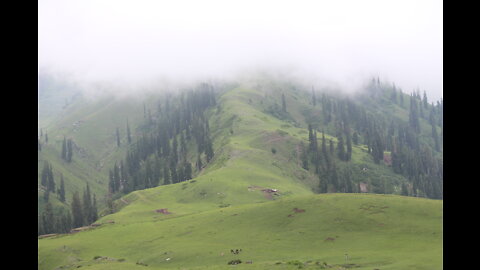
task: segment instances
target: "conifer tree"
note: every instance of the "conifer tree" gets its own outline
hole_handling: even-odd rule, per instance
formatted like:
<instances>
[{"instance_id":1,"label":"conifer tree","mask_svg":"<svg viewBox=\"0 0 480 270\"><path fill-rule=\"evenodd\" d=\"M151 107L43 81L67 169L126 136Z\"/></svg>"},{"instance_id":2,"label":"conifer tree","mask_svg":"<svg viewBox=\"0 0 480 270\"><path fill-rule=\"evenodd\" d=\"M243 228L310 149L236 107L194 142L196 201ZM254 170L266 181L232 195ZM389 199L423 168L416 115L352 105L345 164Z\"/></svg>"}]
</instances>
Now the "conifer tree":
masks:
<instances>
[{"instance_id":1,"label":"conifer tree","mask_svg":"<svg viewBox=\"0 0 480 270\"><path fill-rule=\"evenodd\" d=\"M343 137L340 133L338 137L337 150L337 154L339 159L341 160L345 160L346 158L345 148L344 143Z\"/></svg>"},{"instance_id":2,"label":"conifer tree","mask_svg":"<svg viewBox=\"0 0 480 270\"><path fill-rule=\"evenodd\" d=\"M114 188L114 192L116 192L120 190L120 172L116 162L115 161L113 173Z\"/></svg>"},{"instance_id":3,"label":"conifer tree","mask_svg":"<svg viewBox=\"0 0 480 270\"><path fill-rule=\"evenodd\" d=\"M62 202L65 202L65 192L64 179L63 174L61 174L61 178L59 191L58 192L59 196L59 200Z\"/></svg>"},{"instance_id":4,"label":"conifer tree","mask_svg":"<svg viewBox=\"0 0 480 270\"><path fill-rule=\"evenodd\" d=\"M45 143L48 144L48 134L49 133L45 132Z\"/></svg>"},{"instance_id":5,"label":"conifer tree","mask_svg":"<svg viewBox=\"0 0 480 270\"><path fill-rule=\"evenodd\" d=\"M352 152L352 139L349 131L347 131L346 134L346 140L347 152L345 158L346 161L350 161L351 160Z\"/></svg>"},{"instance_id":6,"label":"conifer tree","mask_svg":"<svg viewBox=\"0 0 480 270\"><path fill-rule=\"evenodd\" d=\"M176 168L176 164L173 160L172 158L170 165L170 171L171 179L172 183L177 183L179 182Z\"/></svg>"},{"instance_id":7,"label":"conifer tree","mask_svg":"<svg viewBox=\"0 0 480 270\"><path fill-rule=\"evenodd\" d=\"M64 139L62 144L62 148L61 157L63 160L67 160L67 145L66 138L64 135Z\"/></svg>"},{"instance_id":8,"label":"conifer tree","mask_svg":"<svg viewBox=\"0 0 480 270\"><path fill-rule=\"evenodd\" d=\"M209 137L207 136L206 140L205 155L206 153L207 164L213 158L214 154L213 150L212 143Z\"/></svg>"},{"instance_id":9,"label":"conifer tree","mask_svg":"<svg viewBox=\"0 0 480 270\"><path fill-rule=\"evenodd\" d=\"M304 170L309 170L308 161L307 150L305 148L303 141L300 144L300 148L301 154L300 158L302 162L302 168L306 169Z\"/></svg>"},{"instance_id":10,"label":"conifer tree","mask_svg":"<svg viewBox=\"0 0 480 270\"><path fill-rule=\"evenodd\" d=\"M282 92L282 111L286 113L287 112L286 103L285 96Z\"/></svg>"},{"instance_id":11,"label":"conifer tree","mask_svg":"<svg viewBox=\"0 0 480 270\"><path fill-rule=\"evenodd\" d=\"M423 98L422 102L423 100L423 105L425 109L428 109L428 100L427 95L425 90L423 94Z\"/></svg>"},{"instance_id":12,"label":"conifer tree","mask_svg":"<svg viewBox=\"0 0 480 270\"><path fill-rule=\"evenodd\" d=\"M120 147L120 136L118 126L116 129L116 135L117 147Z\"/></svg>"},{"instance_id":13,"label":"conifer tree","mask_svg":"<svg viewBox=\"0 0 480 270\"><path fill-rule=\"evenodd\" d=\"M113 172L110 168L109 173L109 192L111 193L115 193L116 191L115 182L113 176Z\"/></svg>"},{"instance_id":14,"label":"conifer tree","mask_svg":"<svg viewBox=\"0 0 480 270\"><path fill-rule=\"evenodd\" d=\"M358 134L356 131L353 133L352 140L355 145L358 145L359 141Z\"/></svg>"},{"instance_id":15,"label":"conifer tree","mask_svg":"<svg viewBox=\"0 0 480 270\"><path fill-rule=\"evenodd\" d=\"M55 228L54 223L55 225L53 209L51 202L48 202L42 215L43 227L44 233L47 234L53 233L55 230Z\"/></svg>"},{"instance_id":16,"label":"conifer tree","mask_svg":"<svg viewBox=\"0 0 480 270\"><path fill-rule=\"evenodd\" d=\"M87 182L86 190L84 190L83 199L83 204L82 202L83 210L82 208L83 211L85 222L84 224L89 224L92 222L93 214L92 200L90 190L89 185Z\"/></svg>"},{"instance_id":17,"label":"conifer tree","mask_svg":"<svg viewBox=\"0 0 480 270\"><path fill-rule=\"evenodd\" d=\"M49 198L50 192L48 188L47 190L45 190L43 199L44 199L45 202L49 202Z\"/></svg>"},{"instance_id":18,"label":"conifer tree","mask_svg":"<svg viewBox=\"0 0 480 270\"><path fill-rule=\"evenodd\" d=\"M202 162L200 154L199 154L197 159L196 166L197 170L199 171L201 170L203 165Z\"/></svg>"},{"instance_id":19,"label":"conifer tree","mask_svg":"<svg viewBox=\"0 0 480 270\"><path fill-rule=\"evenodd\" d=\"M438 152L440 152L440 142L439 137L437 133L436 126L434 123L432 126L432 136L434 141L435 149Z\"/></svg>"},{"instance_id":20,"label":"conifer tree","mask_svg":"<svg viewBox=\"0 0 480 270\"><path fill-rule=\"evenodd\" d=\"M41 174L41 185L46 188L48 187L49 173L50 168L49 165L48 161L45 161Z\"/></svg>"},{"instance_id":21,"label":"conifer tree","mask_svg":"<svg viewBox=\"0 0 480 270\"><path fill-rule=\"evenodd\" d=\"M128 117L127 119L127 128L126 126L127 132L127 138L128 144L131 144L132 141L131 137L130 128L128 122Z\"/></svg>"},{"instance_id":22,"label":"conifer tree","mask_svg":"<svg viewBox=\"0 0 480 270\"><path fill-rule=\"evenodd\" d=\"M53 170L51 165L49 164L48 172L47 189L48 190L52 192L55 192L55 184Z\"/></svg>"},{"instance_id":23,"label":"conifer tree","mask_svg":"<svg viewBox=\"0 0 480 270\"><path fill-rule=\"evenodd\" d=\"M192 179L192 167L191 163L187 162L185 163L184 172L184 176L185 180L189 180Z\"/></svg>"},{"instance_id":24,"label":"conifer tree","mask_svg":"<svg viewBox=\"0 0 480 270\"><path fill-rule=\"evenodd\" d=\"M80 227L84 225L84 217L82 203L79 196L78 192L76 191L73 196L71 206L71 211L73 220L73 224L72 224L75 228Z\"/></svg>"},{"instance_id":25,"label":"conifer tree","mask_svg":"<svg viewBox=\"0 0 480 270\"><path fill-rule=\"evenodd\" d=\"M316 99L315 92L313 86L312 87L312 100L313 106L316 106Z\"/></svg>"},{"instance_id":26,"label":"conifer tree","mask_svg":"<svg viewBox=\"0 0 480 270\"><path fill-rule=\"evenodd\" d=\"M163 171L163 178L164 180L163 184L166 185L171 184L170 175L170 173L167 165L165 165Z\"/></svg>"},{"instance_id":27,"label":"conifer tree","mask_svg":"<svg viewBox=\"0 0 480 270\"><path fill-rule=\"evenodd\" d=\"M71 162L72 161L73 151L73 143L71 139L68 139L67 142L67 162Z\"/></svg>"},{"instance_id":28,"label":"conifer tree","mask_svg":"<svg viewBox=\"0 0 480 270\"><path fill-rule=\"evenodd\" d=\"M42 147L42 146L40 142L40 139L38 139L38 151L40 151L41 153Z\"/></svg>"},{"instance_id":29,"label":"conifer tree","mask_svg":"<svg viewBox=\"0 0 480 270\"><path fill-rule=\"evenodd\" d=\"M98 211L97 207L96 196L94 192L93 197L92 214L92 222L97 220L98 218Z\"/></svg>"},{"instance_id":30,"label":"conifer tree","mask_svg":"<svg viewBox=\"0 0 480 270\"><path fill-rule=\"evenodd\" d=\"M402 91L400 88L399 92L400 106L403 107L404 107L404 96Z\"/></svg>"}]
</instances>

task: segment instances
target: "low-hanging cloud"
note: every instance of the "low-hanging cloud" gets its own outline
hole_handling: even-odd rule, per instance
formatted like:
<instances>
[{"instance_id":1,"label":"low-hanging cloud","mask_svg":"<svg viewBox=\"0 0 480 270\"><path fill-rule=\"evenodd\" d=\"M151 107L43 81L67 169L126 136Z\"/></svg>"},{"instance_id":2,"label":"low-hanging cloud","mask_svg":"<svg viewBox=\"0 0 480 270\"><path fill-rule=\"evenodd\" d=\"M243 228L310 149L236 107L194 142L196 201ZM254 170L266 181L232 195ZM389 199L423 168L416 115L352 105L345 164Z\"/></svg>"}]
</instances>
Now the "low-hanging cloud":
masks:
<instances>
[{"instance_id":1,"label":"low-hanging cloud","mask_svg":"<svg viewBox=\"0 0 480 270\"><path fill-rule=\"evenodd\" d=\"M407 92L417 89L426 90L432 101L442 96L442 72L443 66L442 49L442 1L344 1L257 1L245 0L221 1L217 0L195 1L152 1L148 0L126 1L59 1L39 0L39 67L47 66L55 70L72 72L83 80L103 80L130 83L140 82L164 76L182 80L210 77L229 77L236 72L260 67L265 68L289 67L309 75L338 83L342 88L353 89L373 75L392 82Z\"/></svg>"}]
</instances>

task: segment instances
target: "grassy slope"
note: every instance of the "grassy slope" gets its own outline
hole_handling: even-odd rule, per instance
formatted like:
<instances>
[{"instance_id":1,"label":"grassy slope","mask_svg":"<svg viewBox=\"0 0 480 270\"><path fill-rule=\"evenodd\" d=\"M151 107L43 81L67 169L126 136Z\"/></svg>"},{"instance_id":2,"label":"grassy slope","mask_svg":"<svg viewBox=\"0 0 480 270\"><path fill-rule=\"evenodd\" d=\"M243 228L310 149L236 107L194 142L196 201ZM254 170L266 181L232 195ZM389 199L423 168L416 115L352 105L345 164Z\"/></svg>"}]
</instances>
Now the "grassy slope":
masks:
<instances>
[{"instance_id":1,"label":"grassy slope","mask_svg":"<svg viewBox=\"0 0 480 270\"><path fill-rule=\"evenodd\" d=\"M380 265L384 269L416 269L411 264L421 269L441 266L441 218L442 202L393 196L340 194L314 195L312 191L319 183L315 176L297 166L298 156L294 149L301 139L306 141L307 135L304 129L296 128L262 112L256 105L249 105L249 99L257 100L264 95L256 91L238 88L223 95L220 101L221 107L211 111L211 128L214 138L216 153L214 160L194 181L134 192L116 202L121 211L101 218L100 222L115 220L115 224L108 224L93 230L59 238L39 240L39 262L41 269L52 269L62 265L93 264L92 258L97 255L125 259L124 262L102 261L91 266L86 269L135 269L137 261L148 264L150 268L174 267L224 269L228 261L237 257L229 253L229 249L242 248L244 252L237 256L243 260L253 260L255 264L237 266L252 269L287 269L286 264L272 265L277 261L300 260L325 261L330 264L341 264L345 250L351 255L351 263L359 264L365 269ZM261 191L247 189L252 185L279 189L281 196L272 202ZM355 159L367 158L359 146L354 149ZM160 208L168 208L173 214L164 216L153 211ZM300 213L288 218L294 207L305 209L306 213ZM333 243L324 241L328 236L336 239ZM277 149L276 155L271 152L272 146Z\"/></svg>"},{"instance_id":2,"label":"grassy slope","mask_svg":"<svg viewBox=\"0 0 480 270\"><path fill-rule=\"evenodd\" d=\"M89 269L109 269L104 262L99 264L92 260L96 256L105 256L117 259L125 259L123 263L113 262L112 269L129 269L137 262L148 264L150 269L225 269L228 261L238 258L244 261L251 260L255 263L239 267L251 269L294 269L286 266L285 262L296 260L303 262L326 262L331 265L343 264L345 251L350 255L349 263L357 265L361 269L441 269L442 243L441 221L442 217L442 202L430 200L390 195L354 194L327 194L303 196L259 204L250 204L213 210L191 215L174 214L164 215L149 211L141 221L135 216L111 216L117 222L71 236L40 240L39 261L41 269L52 269L61 265L68 265L73 268L80 265ZM243 250L240 255L231 255L229 250L239 248ZM294 213L294 207L305 209L304 213ZM331 236L335 241L324 241ZM283 266L274 264L283 261ZM175 213L177 208L169 208ZM319 268L311 264L312 269Z\"/></svg>"},{"instance_id":3,"label":"grassy slope","mask_svg":"<svg viewBox=\"0 0 480 270\"><path fill-rule=\"evenodd\" d=\"M75 191L82 192L88 182L92 191L96 195L100 208L105 204L104 196L107 192L108 172L113 166L114 162L123 158L127 149L126 120L128 118L133 141L139 132L136 128L143 122L143 107L141 101L124 98L118 99L108 96L99 99L91 100L78 96L75 101L49 118L47 129L49 138L48 145L44 144L38 156L38 173L40 177L45 159L52 164L57 188L60 183L60 173L64 174L67 202L71 202L71 197ZM63 140L64 136L72 139L77 147L74 153L72 163L66 163L60 158ZM115 131L118 126L121 139L121 147L117 147ZM39 192L39 209L43 209L43 192ZM147 103L148 107L154 108L154 104ZM44 143L44 137L41 142ZM42 103L43 107L47 106Z\"/></svg>"}]
</instances>

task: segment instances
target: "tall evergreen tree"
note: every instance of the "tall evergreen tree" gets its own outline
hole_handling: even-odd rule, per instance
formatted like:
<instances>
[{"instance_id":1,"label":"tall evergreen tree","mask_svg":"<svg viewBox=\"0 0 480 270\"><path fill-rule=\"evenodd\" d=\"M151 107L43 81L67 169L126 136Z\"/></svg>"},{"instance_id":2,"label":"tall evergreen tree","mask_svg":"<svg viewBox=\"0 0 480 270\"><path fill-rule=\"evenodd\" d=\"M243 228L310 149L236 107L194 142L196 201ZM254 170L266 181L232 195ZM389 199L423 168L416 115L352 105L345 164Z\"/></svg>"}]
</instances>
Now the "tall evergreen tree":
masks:
<instances>
[{"instance_id":1,"label":"tall evergreen tree","mask_svg":"<svg viewBox=\"0 0 480 270\"><path fill-rule=\"evenodd\" d=\"M347 131L346 134L346 142L347 150L345 158L346 161L350 161L352 156L352 139L349 131Z\"/></svg>"},{"instance_id":2,"label":"tall evergreen tree","mask_svg":"<svg viewBox=\"0 0 480 270\"><path fill-rule=\"evenodd\" d=\"M66 138L64 135L64 139L62 144L62 148L61 157L63 160L67 160L67 145Z\"/></svg>"},{"instance_id":3,"label":"tall evergreen tree","mask_svg":"<svg viewBox=\"0 0 480 270\"><path fill-rule=\"evenodd\" d=\"M312 85L312 100L313 106L316 106L316 98L314 88Z\"/></svg>"},{"instance_id":4,"label":"tall evergreen tree","mask_svg":"<svg viewBox=\"0 0 480 270\"><path fill-rule=\"evenodd\" d=\"M55 230L55 225L54 227L55 222L54 218L53 207L51 203L49 202L47 202L45 209L42 215L42 217L44 233L47 234L53 233Z\"/></svg>"},{"instance_id":5,"label":"tall evergreen tree","mask_svg":"<svg viewBox=\"0 0 480 270\"><path fill-rule=\"evenodd\" d=\"M285 96L282 92L282 110L283 112L287 112L286 103Z\"/></svg>"},{"instance_id":6,"label":"tall evergreen tree","mask_svg":"<svg viewBox=\"0 0 480 270\"><path fill-rule=\"evenodd\" d=\"M343 137L340 133L338 136L337 150L337 154L339 159L344 161L345 159L346 161L346 155L344 143Z\"/></svg>"},{"instance_id":7,"label":"tall evergreen tree","mask_svg":"<svg viewBox=\"0 0 480 270\"><path fill-rule=\"evenodd\" d=\"M171 179L169 170L167 165L165 164L163 168L163 177L164 181L163 184L166 185L170 184L172 183L170 179Z\"/></svg>"},{"instance_id":8,"label":"tall evergreen tree","mask_svg":"<svg viewBox=\"0 0 480 270\"><path fill-rule=\"evenodd\" d=\"M132 140L131 136L130 129L128 121L128 117L127 119L127 128L126 126L127 132L127 138L128 144L131 144Z\"/></svg>"},{"instance_id":9,"label":"tall evergreen tree","mask_svg":"<svg viewBox=\"0 0 480 270\"><path fill-rule=\"evenodd\" d=\"M353 133L352 140L355 145L358 145L359 141L358 134L356 131Z\"/></svg>"},{"instance_id":10,"label":"tall evergreen tree","mask_svg":"<svg viewBox=\"0 0 480 270\"><path fill-rule=\"evenodd\" d=\"M185 180L188 180L192 179L192 166L190 162L186 162L184 168L184 176Z\"/></svg>"},{"instance_id":11,"label":"tall evergreen tree","mask_svg":"<svg viewBox=\"0 0 480 270\"><path fill-rule=\"evenodd\" d=\"M84 219L84 224L90 224L92 221L93 215L93 211L92 200L90 190L88 182L86 188L84 191L83 198L83 204L82 202L83 209Z\"/></svg>"},{"instance_id":12,"label":"tall evergreen tree","mask_svg":"<svg viewBox=\"0 0 480 270\"><path fill-rule=\"evenodd\" d=\"M121 143L120 145L120 136L118 126L116 129L116 135L117 147L120 147Z\"/></svg>"},{"instance_id":13,"label":"tall evergreen tree","mask_svg":"<svg viewBox=\"0 0 480 270\"><path fill-rule=\"evenodd\" d=\"M92 222L96 221L98 218L98 211L97 207L96 196L94 192L93 197L92 214L92 216L91 214Z\"/></svg>"},{"instance_id":14,"label":"tall evergreen tree","mask_svg":"<svg viewBox=\"0 0 480 270\"><path fill-rule=\"evenodd\" d=\"M73 143L71 139L68 139L67 142L67 162L71 162L72 161L73 151Z\"/></svg>"},{"instance_id":15,"label":"tall evergreen tree","mask_svg":"<svg viewBox=\"0 0 480 270\"><path fill-rule=\"evenodd\" d=\"M84 225L84 217L82 203L79 196L78 192L75 192L73 196L71 206L71 211L73 220L73 225L75 228L80 227Z\"/></svg>"},{"instance_id":16,"label":"tall evergreen tree","mask_svg":"<svg viewBox=\"0 0 480 270\"><path fill-rule=\"evenodd\" d=\"M58 192L59 196L59 200L62 202L65 202L65 190L64 179L63 174L61 174L60 187Z\"/></svg>"}]
</instances>

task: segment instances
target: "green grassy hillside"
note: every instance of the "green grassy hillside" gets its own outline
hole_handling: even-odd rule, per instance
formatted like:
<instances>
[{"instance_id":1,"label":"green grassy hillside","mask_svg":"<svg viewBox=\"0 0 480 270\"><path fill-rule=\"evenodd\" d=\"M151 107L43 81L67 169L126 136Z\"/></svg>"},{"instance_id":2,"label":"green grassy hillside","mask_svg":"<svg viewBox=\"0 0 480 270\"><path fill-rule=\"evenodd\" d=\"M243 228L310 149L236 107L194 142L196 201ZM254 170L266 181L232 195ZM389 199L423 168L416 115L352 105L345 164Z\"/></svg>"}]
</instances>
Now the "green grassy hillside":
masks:
<instances>
[{"instance_id":1,"label":"green grassy hillside","mask_svg":"<svg viewBox=\"0 0 480 270\"><path fill-rule=\"evenodd\" d=\"M213 160L192 180L133 192L114 202L117 213L101 217L97 222L104 225L82 232L42 239L38 243L39 269L145 269L227 269L229 260L242 259L239 269L320 269L324 267L366 269L442 269L442 201L390 195L358 194L316 194L319 178L310 171L303 169L300 164L299 144L308 142L308 135L302 110L309 106L307 96L293 90L287 90L289 118L281 119L268 111L272 104L281 102L279 93L273 94L272 89L256 90L246 87L239 87L226 92L219 98L217 107L208 111L215 152ZM398 187L405 179L383 164L374 164L364 145L353 146L352 162L338 165L354 167L359 172L354 181L371 183L382 180L382 185L389 185L390 192L399 194ZM230 249L243 249L239 255L230 254ZM159 209L167 209L169 214L159 213ZM277 189L272 194L264 189ZM350 258L345 261L345 252ZM327 134L327 138L337 140ZM110 156L111 163L116 159Z\"/></svg>"},{"instance_id":2,"label":"green grassy hillside","mask_svg":"<svg viewBox=\"0 0 480 270\"><path fill-rule=\"evenodd\" d=\"M132 269L138 263L147 264L149 269L226 269L228 262L237 258L242 260L241 269L297 269L298 267L286 263L299 260L308 269L322 269L317 263L326 263L341 270L340 266L358 269L436 269L442 268L442 201L388 195L342 194L307 195L258 204L252 204L216 209L195 214L184 214L185 209L174 204L146 199L160 197L169 191L163 187L137 193L138 198L118 213L104 218L103 221L114 220L115 224L107 224L92 230L78 233L74 235L39 240L39 259L40 269L72 269L80 266L87 269ZM168 207L169 215L157 213L153 209ZM229 253L231 249L243 249L239 255ZM114 260L93 259L97 256L104 256ZM192 208L201 209L202 205L192 204ZM350 257L345 262L345 253ZM253 264L244 264L251 260Z\"/></svg>"}]
</instances>

